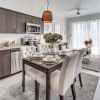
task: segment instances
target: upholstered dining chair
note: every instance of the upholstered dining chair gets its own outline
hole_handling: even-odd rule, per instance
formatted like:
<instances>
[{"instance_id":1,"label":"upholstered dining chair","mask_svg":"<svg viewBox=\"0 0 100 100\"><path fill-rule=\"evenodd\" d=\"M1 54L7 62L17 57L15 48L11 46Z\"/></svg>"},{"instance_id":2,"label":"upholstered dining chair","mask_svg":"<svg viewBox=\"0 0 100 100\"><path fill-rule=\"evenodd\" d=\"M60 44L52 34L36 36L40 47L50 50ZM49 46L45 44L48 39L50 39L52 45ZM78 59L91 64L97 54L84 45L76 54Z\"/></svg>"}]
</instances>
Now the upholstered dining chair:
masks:
<instances>
[{"instance_id":1,"label":"upholstered dining chair","mask_svg":"<svg viewBox=\"0 0 100 100\"><path fill-rule=\"evenodd\" d=\"M64 96L66 92L69 88L71 86L72 93L73 97L74 100L76 100L74 86L73 82L74 84L74 79L75 69L77 61L79 54L79 52L77 51L68 55L66 55L65 59L62 66L61 71L59 71L57 70L51 73L51 82L50 86L51 84L51 89L54 91L59 94L60 98L60 100L64 100ZM44 74L45 75L37 76L37 85L39 88L39 84L41 84L45 86L46 84L46 75ZM39 93L39 89L37 90L38 92L36 93ZM39 94L36 95L39 96ZM39 98L38 96L37 98Z\"/></svg>"},{"instance_id":2,"label":"upholstered dining chair","mask_svg":"<svg viewBox=\"0 0 100 100\"><path fill-rule=\"evenodd\" d=\"M82 64L83 56L85 52L85 48L84 48L77 50L78 51L80 52L79 58L78 58L75 71L75 81L77 77L79 77L79 81L82 88L83 87L81 75L81 70ZM75 50L75 51L76 51L76 50Z\"/></svg>"},{"instance_id":3,"label":"upholstered dining chair","mask_svg":"<svg viewBox=\"0 0 100 100\"><path fill-rule=\"evenodd\" d=\"M22 59L27 57L31 57L36 52L36 48L33 46L22 47L20 48L20 54L21 54L21 57ZM44 74L43 73L27 65L25 65L25 74L34 80L36 84L36 77ZM25 91L25 80L22 82L22 85L23 85L23 93ZM24 77L25 77L25 76ZM25 79L25 78L24 78Z\"/></svg>"},{"instance_id":4,"label":"upholstered dining chair","mask_svg":"<svg viewBox=\"0 0 100 100\"><path fill-rule=\"evenodd\" d=\"M45 44L41 44L36 47L38 47L38 51L42 53L47 53L49 50L50 44L44 43Z\"/></svg>"}]
</instances>

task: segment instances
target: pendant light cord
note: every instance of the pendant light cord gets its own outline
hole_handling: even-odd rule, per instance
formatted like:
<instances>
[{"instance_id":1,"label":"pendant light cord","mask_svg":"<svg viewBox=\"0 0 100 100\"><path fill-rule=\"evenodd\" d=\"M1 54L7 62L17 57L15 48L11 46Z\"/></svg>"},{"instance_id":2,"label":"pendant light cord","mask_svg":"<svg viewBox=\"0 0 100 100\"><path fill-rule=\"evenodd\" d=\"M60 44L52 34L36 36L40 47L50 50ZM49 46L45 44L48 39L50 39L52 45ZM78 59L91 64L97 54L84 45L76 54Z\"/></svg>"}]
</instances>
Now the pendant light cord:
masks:
<instances>
[{"instance_id":1,"label":"pendant light cord","mask_svg":"<svg viewBox=\"0 0 100 100\"><path fill-rule=\"evenodd\" d=\"M47 0L47 9L48 11L49 4L49 0Z\"/></svg>"}]
</instances>

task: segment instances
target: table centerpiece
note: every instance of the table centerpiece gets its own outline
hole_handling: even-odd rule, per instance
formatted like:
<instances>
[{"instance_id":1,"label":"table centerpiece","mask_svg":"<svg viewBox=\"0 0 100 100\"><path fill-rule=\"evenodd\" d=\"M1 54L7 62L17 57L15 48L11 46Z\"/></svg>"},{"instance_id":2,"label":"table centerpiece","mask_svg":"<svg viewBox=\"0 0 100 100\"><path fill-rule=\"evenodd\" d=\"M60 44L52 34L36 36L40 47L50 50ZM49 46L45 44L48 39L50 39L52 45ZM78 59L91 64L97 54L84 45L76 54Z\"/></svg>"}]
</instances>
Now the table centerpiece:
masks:
<instances>
[{"instance_id":1,"label":"table centerpiece","mask_svg":"<svg viewBox=\"0 0 100 100\"><path fill-rule=\"evenodd\" d=\"M45 41L46 43L50 43L50 50L51 54L54 54L54 45L55 43L59 43L62 39L62 35L61 35L57 33L52 34L54 33L46 33L44 36Z\"/></svg>"}]
</instances>

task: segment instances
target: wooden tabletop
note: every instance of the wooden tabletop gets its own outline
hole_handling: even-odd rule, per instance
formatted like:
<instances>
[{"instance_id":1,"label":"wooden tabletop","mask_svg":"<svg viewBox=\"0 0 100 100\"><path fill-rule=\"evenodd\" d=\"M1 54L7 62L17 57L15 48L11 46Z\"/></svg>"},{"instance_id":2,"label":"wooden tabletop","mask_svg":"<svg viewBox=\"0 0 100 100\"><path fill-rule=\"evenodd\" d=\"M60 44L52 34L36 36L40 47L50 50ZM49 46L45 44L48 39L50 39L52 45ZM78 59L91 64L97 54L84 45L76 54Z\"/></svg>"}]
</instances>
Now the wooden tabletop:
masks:
<instances>
[{"instance_id":1,"label":"wooden tabletop","mask_svg":"<svg viewBox=\"0 0 100 100\"><path fill-rule=\"evenodd\" d=\"M29 58L25 58L24 60L29 62L32 63L33 63L44 68L49 69L63 62L64 61L64 57L62 57L56 56L56 62L53 64L47 64L43 63L42 59L40 59L36 58L36 59L31 57Z\"/></svg>"}]
</instances>

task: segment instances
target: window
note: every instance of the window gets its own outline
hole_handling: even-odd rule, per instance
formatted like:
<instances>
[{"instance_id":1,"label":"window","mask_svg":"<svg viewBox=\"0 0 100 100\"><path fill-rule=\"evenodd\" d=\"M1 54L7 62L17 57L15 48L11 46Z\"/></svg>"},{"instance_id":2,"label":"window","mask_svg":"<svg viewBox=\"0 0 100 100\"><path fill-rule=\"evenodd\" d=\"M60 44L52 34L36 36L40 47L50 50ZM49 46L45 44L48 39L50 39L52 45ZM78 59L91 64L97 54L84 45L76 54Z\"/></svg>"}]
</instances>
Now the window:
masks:
<instances>
[{"instance_id":1,"label":"window","mask_svg":"<svg viewBox=\"0 0 100 100\"><path fill-rule=\"evenodd\" d=\"M90 39L90 37L93 41L92 52L94 54L100 54L100 20L91 20L89 21L75 22L72 23L72 47L75 48L80 48L85 47L84 42L86 40Z\"/></svg>"},{"instance_id":2,"label":"window","mask_svg":"<svg viewBox=\"0 0 100 100\"><path fill-rule=\"evenodd\" d=\"M52 23L44 23L44 34L48 33L52 33Z\"/></svg>"}]
</instances>

